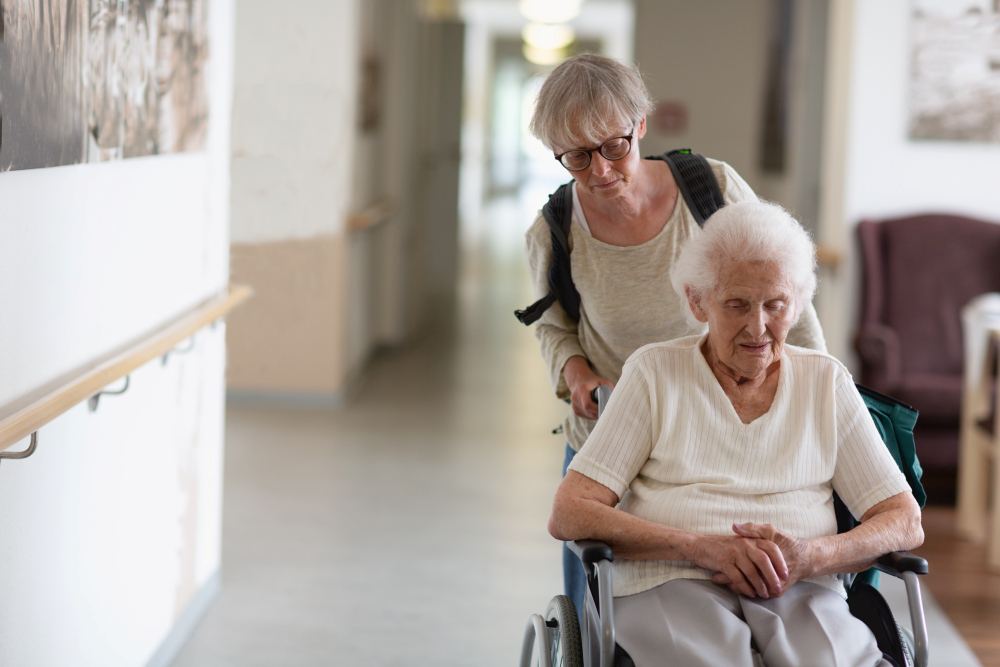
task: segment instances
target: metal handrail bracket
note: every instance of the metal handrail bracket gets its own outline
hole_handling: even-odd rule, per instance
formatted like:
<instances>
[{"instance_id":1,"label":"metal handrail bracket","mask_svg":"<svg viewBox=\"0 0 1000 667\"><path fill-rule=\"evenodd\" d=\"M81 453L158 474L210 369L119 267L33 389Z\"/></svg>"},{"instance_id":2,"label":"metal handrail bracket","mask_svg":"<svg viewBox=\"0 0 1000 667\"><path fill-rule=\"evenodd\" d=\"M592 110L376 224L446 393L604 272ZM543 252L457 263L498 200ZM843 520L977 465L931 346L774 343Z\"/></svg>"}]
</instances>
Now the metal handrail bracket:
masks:
<instances>
[{"instance_id":1,"label":"metal handrail bracket","mask_svg":"<svg viewBox=\"0 0 1000 667\"><path fill-rule=\"evenodd\" d=\"M166 366L168 362L170 355L182 355L191 352L195 347L195 337L193 334L188 340L190 341L188 345L184 347L177 346L167 351L162 357L162 365ZM212 322L211 326L214 328L216 324L217 320Z\"/></svg>"},{"instance_id":2,"label":"metal handrail bracket","mask_svg":"<svg viewBox=\"0 0 1000 667\"><path fill-rule=\"evenodd\" d=\"M29 446L25 450L17 452L0 451L0 462L4 459L24 459L30 457L36 450L38 438L38 432L36 431L31 433Z\"/></svg>"},{"instance_id":3,"label":"metal handrail bracket","mask_svg":"<svg viewBox=\"0 0 1000 667\"><path fill-rule=\"evenodd\" d=\"M123 394L128 390L130 383L130 375L125 375L125 384L120 390L102 390L92 396L88 399L88 407L91 412L95 412L98 408L100 396L103 395L119 395Z\"/></svg>"}]
</instances>

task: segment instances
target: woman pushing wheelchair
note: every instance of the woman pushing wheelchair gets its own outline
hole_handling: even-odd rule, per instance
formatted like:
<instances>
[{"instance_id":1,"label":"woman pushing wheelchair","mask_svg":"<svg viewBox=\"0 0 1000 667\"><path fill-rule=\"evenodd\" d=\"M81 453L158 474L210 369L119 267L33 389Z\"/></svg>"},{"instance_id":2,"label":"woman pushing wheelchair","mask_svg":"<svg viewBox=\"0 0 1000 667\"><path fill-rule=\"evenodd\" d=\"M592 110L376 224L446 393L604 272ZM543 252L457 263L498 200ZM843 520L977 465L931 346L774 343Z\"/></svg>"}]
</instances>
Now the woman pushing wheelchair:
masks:
<instances>
[{"instance_id":1,"label":"woman pushing wheelchair","mask_svg":"<svg viewBox=\"0 0 1000 667\"><path fill-rule=\"evenodd\" d=\"M696 333L684 314L688 304L668 287L670 267L684 242L701 234L699 223L668 163L661 159L641 159L638 144L646 132L645 116L651 104L641 77L633 68L600 55L582 54L566 60L549 75L541 89L531 122L531 129L573 177L566 208L572 215L566 233L566 264L571 264L572 291L579 294L577 313L563 307L562 300L535 309L535 330L556 396L571 400L572 409L564 425L567 441L564 469L586 440L597 418L597 407L590 397L597 385L618 383L624 361L641 346ZM550 292L549 275L554 259L552 236L545 219L540 214L526 235L526 257L538 298ZM736 172L723 162L708 159L709 179L717 182L721 204L757 200L756 195ZM802 314L787 335L791 344L825 351L825 341L814 310L808 299L798 307ZM564 549L563 562L566 592L581 611L586 578L579 561L568 549Z\"/></svg>"},{"instance_id":2,"label":"woman pushing wheelchair","mask_svg":"<svg viewBox=\"0 0 1000 667\"><path fill-rule=\"evenodd\" d=\"M694 325L707 326L706 333L643 346L628 359L606 411L575 458L557 492L548 529L559 540L597 539L612 546L616 639L638 665L888 665L868 628L850 614L838 573L862 571L888 551L913 549L923 541L919 509L904 477L886 449L847 370L831 356L785 342L816 287L814 245L799 224L778 205L749 201L727 205L708 220L703 231L686 242L670 271L670 280ZM833 505L834 490L861 524L839 536Z\"/></svg>"}]
</instances>

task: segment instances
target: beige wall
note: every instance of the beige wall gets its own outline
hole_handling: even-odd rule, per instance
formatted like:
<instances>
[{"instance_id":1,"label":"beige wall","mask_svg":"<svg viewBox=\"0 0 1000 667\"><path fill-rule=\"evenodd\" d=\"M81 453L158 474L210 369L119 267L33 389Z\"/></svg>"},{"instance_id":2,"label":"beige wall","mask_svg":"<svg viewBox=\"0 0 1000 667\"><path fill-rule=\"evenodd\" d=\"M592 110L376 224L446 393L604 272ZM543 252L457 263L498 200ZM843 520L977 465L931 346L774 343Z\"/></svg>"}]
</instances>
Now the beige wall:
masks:
<instances>
[{"instance_id":1,"label":"beige wall","mask_svg":"<svg viewBox=\"0 0 1000 667\"><path fill-rule=\"evenodd\" d=\"M420 89L418 70L421 22L412 0L292 0L276 13L273 3L260 0L239 0L233 133L232 246L233 279L253 285L258 295L231 323L229 341L232 350L228 374L230 394L337 403L378 346L401 344L412 333L419 311L421 230L413 201L419 193L417 109ZM379 123L364 129L360 121L366 60L377 62ZM350 230L348 222L351 216L383 202L395 203L394 213L369 230Z\"/></svg>"},{"instance_id":2,"label":"beige wall","mask_svg":"<svg viewBox=\"0 0 1000 667\"><path fill-rule=\"evenodd\" d=\"M300 394L334 396L341 388L338 380L344 377L344 269L345 264L344 235L257 243L233 244L231 252L231 273L233 282L254 285L255 297L229 317L229 348L228 381L230 388L263 393Z\"/></svg>"},{"instance_id":3,"label":"beige wall","mask_svg":"<svg viewBox=\"0 0 1000 667\"><path fill-rule=\"evenodd\" d=\"M769 44L776 5L769 0L637 0L636 59L654 99L682 102L688 109L688 129L676 134L662 134L653 123L641 149L645 155L685 147L731 164L760 196L783 204L794 212L809 230L816 230L819 191L827 18L827 0L796 0L792 3L791 42L788 58L788 88L786 168L782 174L766 173L760 167L761 139Z\"/></svg>"},{"instance_id":4,"label":"beige wall","mask_svg":"<svg viewBox=\"0 0 1000 667\"><path fill-rule=\"evenodd\" d=\"M286 0L278 12L269 0L239 0L237 9L235 80L232 145L232 280L252 285L257 296L232 318L227 338L231 351L227 377L230 392L313 395L334 401L343 386L345 375L345 302L349 272L344 257L346 226L355 191L356 114L360 50L358 32L360 4L357 0Z\"/></svg>"},{"instance_id":5,"label":"beige wall","mask_svg":"<svg viewBox=\"0 0 1000 667\"><path fill-rule=\"evenodd\" d=\"M688 147L706 155L729 162L752 186L758 187L761 180L758 168L758 140L763 99L764 72L771 3L766 0L713 0L694 2L687 0L637 0L635 58L654 100L678 100L688 107L688 128L677 135L663 135L652 127L642 145L643 154L652 154L675 148Z\"/></svg>"}]
</instances>

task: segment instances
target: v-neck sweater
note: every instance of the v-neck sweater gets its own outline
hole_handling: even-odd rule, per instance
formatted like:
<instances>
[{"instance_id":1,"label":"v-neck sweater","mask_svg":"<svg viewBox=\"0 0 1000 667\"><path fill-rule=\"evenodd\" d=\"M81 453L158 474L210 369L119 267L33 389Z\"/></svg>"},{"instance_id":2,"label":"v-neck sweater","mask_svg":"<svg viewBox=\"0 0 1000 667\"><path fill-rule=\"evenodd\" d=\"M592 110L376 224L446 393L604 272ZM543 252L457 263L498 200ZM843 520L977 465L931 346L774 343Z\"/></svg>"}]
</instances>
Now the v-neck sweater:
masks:
<instances>
[{"instance_id":1,"label":"v-neck sweater","mask_svg":"<svg viewBox=\"0 0 1000 667\"><path fill-rule=\"evenodd\" d=\"M701 231L686 203L680 195L667 221L655 237L637 246L615 246L593 238L573 187L574 211L569 239L572 277L581 299L579 322L572 320L558 303L551 306L536 323L535 330L555 393L560 398L569 398L569 391L561 372L569 357L580 355L586 358L597 375L613 383L618 383L623 363L634 351L643 345L703 332L703 328L694 328L685 317L686 301L682 301L671 286L669 272L684 243ZM540 213L526 235L526 257L537 297L548 294L547 273L551 264L551 242L549 229ZM726 204L756 199L754 192L733 169L723 162L708 159ZM814 309L810 302L788 335L788 343L826 351L825 340ZM578 417L570 410L564 425L568 442L575 451L580 449L594 425L594 421Z\"/></svg>"},{"instance_id":2,"label":"v-neck sweater","mask_svg":"<svg viewBox=\"0 0 1000 667\"><path fill-rule=\"evenodd\" d=\"M732 535L732 523L770 523L798 538L806 539L837 534L832 494L835 489L853 515L859 518L875 504L910 489L878 433L846 367L827 354L785 344L780 361L778 387L768 412L744 425L700 349L705 336L692 336L640 348L625 364L622 376L600 421L569 467L611 489L620 498L619 509L647 520L706 535ZM676 578L711 579L712 573L689 562L615 559L613 593L617 596L639 593ZM843 594L843 585L832 575L810 579Z\"/></svg>"}]
</instances>

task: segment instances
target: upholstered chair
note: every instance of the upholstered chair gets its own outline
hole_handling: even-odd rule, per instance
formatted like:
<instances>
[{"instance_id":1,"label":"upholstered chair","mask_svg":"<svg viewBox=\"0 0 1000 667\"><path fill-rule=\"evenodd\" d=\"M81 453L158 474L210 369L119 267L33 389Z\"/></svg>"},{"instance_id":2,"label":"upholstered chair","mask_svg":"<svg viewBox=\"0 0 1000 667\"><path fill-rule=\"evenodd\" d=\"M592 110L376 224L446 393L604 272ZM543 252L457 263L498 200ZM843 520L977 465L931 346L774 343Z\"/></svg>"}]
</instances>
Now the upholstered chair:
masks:
<instances>
[{"instance_id":1,"label":"upholstered chair","mask_svg":"<svg viewBox=\"0 0 1000 667\"><path fill-rule=\"evenodd\" d=\"M954 495L962 387L963 349L960 310L972 298L983 293L1000 291L1000 224L951 215L928 214L880 221L865 220L858 225L863 265L862 315L854 345L861 359L862 383L916 407L920 412L915 435L918 455L925 470L925 484L933 502L950 502Z\"/></svg>"}]
</instances>

